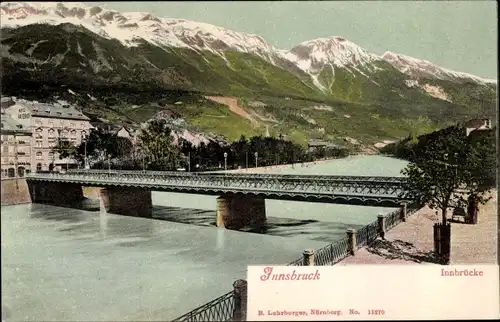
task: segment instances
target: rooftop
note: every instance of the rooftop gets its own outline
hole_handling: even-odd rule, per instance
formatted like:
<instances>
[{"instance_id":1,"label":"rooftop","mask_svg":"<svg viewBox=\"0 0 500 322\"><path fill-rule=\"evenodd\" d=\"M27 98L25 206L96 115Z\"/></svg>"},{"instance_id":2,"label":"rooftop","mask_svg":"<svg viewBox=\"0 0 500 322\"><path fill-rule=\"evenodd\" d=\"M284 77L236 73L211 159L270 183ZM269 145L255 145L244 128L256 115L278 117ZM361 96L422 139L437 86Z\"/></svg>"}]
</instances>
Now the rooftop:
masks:
<instances>
[{"instance_id":1,"label":"rooftop","mask_svg":"<svg viewBox=\"0 0 500 322\"><path fill-rule=\"evenodd\" d=\"M80 111L73 107L65 106L57 106L43 103L29 104L25 103L21 103L21 105L27 108L31 111L32 116L46 117L61 118L73 119L82 120L91 120L86 116Z\"/></svg>"},{"instance_id":2,"label":"rooftop","mask_svg":"<svg viewBox=\"0 0 500 322\"><path fill-rule=\"evenodd\" d=\"M12 132L30 134L31 132L30 130L14 120L11 116L5 113L1 113L1 132Z\"/></svg>"}]
</instances>

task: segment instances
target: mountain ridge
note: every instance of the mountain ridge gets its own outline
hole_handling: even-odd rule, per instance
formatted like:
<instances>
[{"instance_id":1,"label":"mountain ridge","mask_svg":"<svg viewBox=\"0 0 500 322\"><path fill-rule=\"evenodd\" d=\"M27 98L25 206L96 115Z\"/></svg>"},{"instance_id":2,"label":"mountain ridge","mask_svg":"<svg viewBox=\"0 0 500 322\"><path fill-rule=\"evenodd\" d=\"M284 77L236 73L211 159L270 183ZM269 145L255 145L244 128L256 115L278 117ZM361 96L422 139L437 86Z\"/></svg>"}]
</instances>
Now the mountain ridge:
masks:
<instances>
[{"instance_id":1,"label":"mountain ridge","mask_svg":"<svg viewBox=\"0 0 500 322\"><path fill-rule=\"evenodd\" d=\"M456 75L437 66L413 59L406 72L400 58L391 62L339 36L321 38L301 43L288 51L278 50L259 36L240 33L210 25L179 19L160 19L146 13L121 14L116 11L76 4L38 3L32 6L28 3L1 3L1 22L2 95L50 99L57 96L80 105L86 112L111 122L130 125L143 122L166 110L174 111L199 130L237 139L242 133L248 136L264 134L268 127L273 135L283 133L303 143L309 138L320 138L342 143L346 137L359 139L370 144L375 140L397 139L413 131L432 130L451 121L495 115L496 85L462 73ZM224 106L206 99L212 96L231 98L251 117L245 118ZM164 33L171 37L162 43L155 40ZM121 40L110 36L114 33L122 36Z\"/></svg>"},{"instance_id":2,"label":"mountain ridge","mask_svg":"<svg viewBox=\"0 0 500 322\"><path fill-rule=\"evenodd\" d=\"M310 75L315 85L323 90L325 86L317 81L318 71L326 66L337 67L355 67L379 60L386 61L402 72L414 77L423 75L430 77L459 80L465 79L480 83L491 83L497 81L439 67L432 63L405 55L389 52L379 56L339 36L335 36L310 40L301 43L288 50L277 49L259 35L233 31L206 23L196 22L183 19L159 18L149 13L141 12L131 12L121 13L117 11L96 6L91 7L81 3L55 3L5 2L0 5L1 15L6 17L2 19L2 27L16 27L36 23L57 24L66 23L79 24L97 34L112 39L116 39L128 47L137 46L138 39L143 39L155 45L179 48L189 48L196 51L205 50L225 58L224 52L229 50L256 55L276 66L281 67L288 62L279 62L284 59L294 64L300 69ZM300 52L309 49L308 57L301 57Z\"/></svg>"}]
</instances>

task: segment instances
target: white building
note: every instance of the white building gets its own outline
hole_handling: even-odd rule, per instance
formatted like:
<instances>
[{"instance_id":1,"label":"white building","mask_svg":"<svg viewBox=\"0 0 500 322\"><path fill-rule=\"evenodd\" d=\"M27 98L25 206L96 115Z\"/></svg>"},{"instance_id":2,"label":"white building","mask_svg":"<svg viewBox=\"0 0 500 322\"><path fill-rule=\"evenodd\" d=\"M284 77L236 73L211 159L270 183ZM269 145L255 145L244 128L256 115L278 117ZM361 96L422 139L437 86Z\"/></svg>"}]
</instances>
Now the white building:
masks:
<instances>
[{"instance_id":1,"label":"white building","mask_svg":"<svg viewBox=\"0 0 500 322\"><path fill-rule=\"evenodd\" d=\"M56 106L40 103L17 103L5 108L5 113L9 115L17 122L31 131L32 135L31 144L31 171L51 170L72 167L76 167L76 161L69 159L60 160L58 155L52 151L57 144L58 138L65 138L77 147L87 135L92 127L87 116L73 107L65 106Z\"/></svg>"}]
</instances>

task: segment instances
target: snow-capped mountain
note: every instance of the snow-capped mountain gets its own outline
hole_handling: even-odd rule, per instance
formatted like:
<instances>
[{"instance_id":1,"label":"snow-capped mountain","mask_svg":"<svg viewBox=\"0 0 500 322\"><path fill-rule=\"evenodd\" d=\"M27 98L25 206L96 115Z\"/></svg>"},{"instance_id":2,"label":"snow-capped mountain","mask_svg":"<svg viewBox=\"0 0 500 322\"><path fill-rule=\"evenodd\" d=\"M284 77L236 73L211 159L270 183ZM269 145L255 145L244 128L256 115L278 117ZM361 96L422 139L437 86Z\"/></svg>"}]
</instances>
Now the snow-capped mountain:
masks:
<instances>
[{"instance_id":1,"label":"snow-capped mountain","mask_svg":"<svg viewBox=\"0 0 500 322\"><path fill-rule=\"evenodd\" d=\"M231 50L256 55L272 63L278 56L276 49L260 36L233 31L205 23L202 23L180 19L172 19L158 18L149 13L132 12L124 13L96 6L92 7L79 3L64 3L42 2L38 3L20 2L1 3L0 9L2 18L1 27L16 27L38 23L56 25L67 23L80 25L101 36L110 39L117 39L124 45L128 47L138 46L140 40L145 40L155 45L161 46L192 49L198 51L207 51L223 55L224 51Z\"/></svg>"},{"instance_id":2,"label":"snow-capped mountain","mask_svg":"<svg viewBox=\"0 0 500 322\"><path fill-rule=\"evenodd\" d=\"M149 13L124 13L96 6L92 7L79 3L69 3L41 2L37 3L21 2L5 2L0 5L1 26L14 28L34 24L45 24L56 25L67 23L81 26L105 38L119 40L125 47L135 47L145 41L162 48L183 48L192 50L201 54L205 51L218 55L228 63L224 53L228 51L250 54L261 58L273 65L297 75L302 72L310 76L313 84L323 91L333 83L336 69L342 68L369 77L365 72L375 72L378 68L374 62L386 61L403 73L413 78L434 78L455 81L465 80L480 83L497 82L467 74L448 70L426 61L388 52L380 56L369 51L341 37L322 38L304 42L289 50L280 50L267 43L261 36L233 31L213 25L180 19L158 18ZM318 80L319 74L327 69L333 76L326 81L330 84L324 84L325 80Z\"/></svg>"},{"instance_id":3,"label":"snow-capped mountain","mask_svg":"<svg viewBox=\"0 0 500 322\"><path fill-rule=\"evenodd\" d=\"M380 59L380 57L343 38L335 35L334 37L322 38L304 42L296 46L289 51L281 53L291 61L295 62L299 68L311 74L316 74L326 66L337 67L344 67L348 66L355 67L361 65L367 65L372 62Z\"/></svg>"},{"instance_id":4,"label":"snow-capped mountain","mask_svg":"<svg viewBox=\"0 0 500 322\"><path fill-rule=\"evenodd\" d=\"M440 67L428 61L415 58L404 55L391 52L387 52L382 55L382 58L403 73L416 78L420 78L424 77L429 78L435 78L443 80L450 80L450 81L466 79L480 83L496 83L496 80L485 79L466 73L454 71Z\"/></svg>"},{"instance_id":5,"label":"snow-capped mountain","mask_svg":"<svg viewBox=\"0 0 500 322\"><path fill-rule=\"evenodd\" d=\"M294 47L289 51L281 51L282 55L289 60L294 63L302 70L311 76L315 85L324 90L326 84L322 84L318 78L321 73L326 70L330 71L333 76L330 81L330 85L334 78L336 68L344 68L348 70L354 70L365 76L367 76L357 67L364 67L364 70L375 71L376 67L370 63L381 59L380 57L339 36L332 36L334 37L321 38L304 42Z\"/></svg>"}]
</instances>

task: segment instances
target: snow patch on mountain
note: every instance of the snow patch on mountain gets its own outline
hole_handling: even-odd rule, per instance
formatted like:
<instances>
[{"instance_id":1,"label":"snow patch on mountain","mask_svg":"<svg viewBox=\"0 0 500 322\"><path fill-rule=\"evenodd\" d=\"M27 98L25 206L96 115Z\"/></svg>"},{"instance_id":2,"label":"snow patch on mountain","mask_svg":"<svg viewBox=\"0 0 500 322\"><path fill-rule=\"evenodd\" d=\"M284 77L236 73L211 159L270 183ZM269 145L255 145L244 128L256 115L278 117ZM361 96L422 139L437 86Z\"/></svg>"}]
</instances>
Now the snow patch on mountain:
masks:
<instances>
[{"instance_id":1,"label":"snow patch on mountain","mask_svg":"<svg viewBox=\"0 0 500 322\"><path fill-rule=\"evenodd\" d=\"M445 68L440 67L428 61L419 59L404 55L391 52L387 52L382 55L382 58L403 73L416 78L429 77L444 80L449 80L453 81L460 80L469 80L484 84L497 82L497 80L486 79L466 73L453 71Z\"/></svg>"},{"instance_id":2,"label":"snow patch on mountain","mask_svg":"<svg viewBox=\"0 0 500 322\"><path fill-rule=\"evenodd\" d=\"M420 84L418 80L412 79L408 80L405 80L405 82L406 86L410 88L414 88L416 87L421 89L431 96L439 99L447 101L452 102L448 95L444 90L444 89L439 86L432 85L428 84Z\"/></svg>"}]
</instances>

